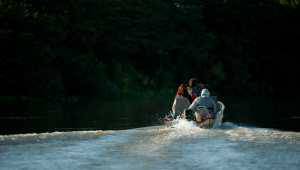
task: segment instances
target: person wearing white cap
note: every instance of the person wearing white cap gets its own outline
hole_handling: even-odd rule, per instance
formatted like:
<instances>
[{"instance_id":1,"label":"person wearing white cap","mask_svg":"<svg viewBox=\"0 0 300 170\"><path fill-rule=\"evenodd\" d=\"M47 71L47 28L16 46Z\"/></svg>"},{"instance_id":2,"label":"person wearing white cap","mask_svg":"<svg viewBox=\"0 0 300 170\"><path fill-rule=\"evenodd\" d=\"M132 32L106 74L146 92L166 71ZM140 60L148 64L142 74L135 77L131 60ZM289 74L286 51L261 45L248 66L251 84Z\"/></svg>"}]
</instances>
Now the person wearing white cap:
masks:
<instances>
[{"instance_id":1,"label":"person wearing white cap","mask_svg":"<svg viewBox=\"0 0 300 170\"><path fill-rule=\"evenodd\" d=\"M211 118L213 119L214 117L217 112L217 105L215 101L210 97L210 93L208 89L202 89L201 94L201 96L197 97L185 112L187 118L196 120L197 122L201 122L206 119Z\"/></svg>"}]
</instances>

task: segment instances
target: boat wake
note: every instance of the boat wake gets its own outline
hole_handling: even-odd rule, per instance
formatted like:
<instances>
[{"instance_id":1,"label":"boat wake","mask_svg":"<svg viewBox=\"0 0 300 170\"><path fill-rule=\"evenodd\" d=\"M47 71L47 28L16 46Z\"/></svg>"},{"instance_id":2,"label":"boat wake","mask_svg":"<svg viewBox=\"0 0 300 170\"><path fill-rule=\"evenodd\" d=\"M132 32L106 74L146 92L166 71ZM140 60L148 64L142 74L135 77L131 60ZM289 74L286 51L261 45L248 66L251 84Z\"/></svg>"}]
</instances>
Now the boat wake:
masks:
<instances>
[{"instance_id":1,"label":"boat wake","mask_svg":"<svg viewBox=\"0 0 300 170\"><path fill-rule=\"evenodd\" d=\"M273 169L293 169L298 170L300 166L300 132L287 132L271 129L242 126L228 122L223 123L220 127L211 129L203 129L196 126L193 122L181 119L177 119L172 122L172 126L153 126L126 130L106 131L84 131L60 132L33 134L0 135L0 170L9 169L106 169L110 170L119 169L131 170L148 169L198 169Z\"/></svg>"},{"instance_id":2,"label":"boat wake","mask_svg":"<svg viewBox=\"0 0 300 170\"><path fill-rule=\"evenodd\" d=\"M97 138L100 136L110 134L114 132L112 131L107 131L98 130L94 131L77 131L63 132L59 132L39 133L32 133L24 134L4 135L0 135L0 144L17 144L28 143L41 142L45 142L53 140L79 140Z\"/></svg>"}]
</instances>

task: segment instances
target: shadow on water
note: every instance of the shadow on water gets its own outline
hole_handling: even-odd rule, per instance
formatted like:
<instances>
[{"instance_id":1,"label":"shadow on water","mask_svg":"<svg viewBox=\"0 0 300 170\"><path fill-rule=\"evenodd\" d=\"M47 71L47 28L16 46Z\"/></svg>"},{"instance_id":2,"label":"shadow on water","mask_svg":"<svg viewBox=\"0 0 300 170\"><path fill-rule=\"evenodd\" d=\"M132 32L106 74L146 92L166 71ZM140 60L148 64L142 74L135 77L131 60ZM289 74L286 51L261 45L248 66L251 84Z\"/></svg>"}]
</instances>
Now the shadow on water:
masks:
<instances>
[{"instance_id":1,"label":"shadow on water","mask_svg":"<svg viewBox=\"0 0 300 170\"><path fill-rule=\"evenodd\" d=\"M33 110L33 113L14 114L6 115L1 113L0 120L0 134L43 132L83 130L107 130L126 129L160 124L159 119L169 112L171 108L173 97L159 96L154 98L122 99L118 101L104 101L96 99L84 98L74 102L67 102L63 105L57 106L52 106L48 104L46 108L37 102L43 109L39 109ZM238 124L250 125L269 128L275 128L283 130L300 131L300 120L296 109L290 105L296 106L294 102L285 100L280 102L264 97L254 97L243 99L235 97L218 98L226 105L223 121L229 121ZM33 108L39 108L35 106Z\"/></svg>"}]
</instances>

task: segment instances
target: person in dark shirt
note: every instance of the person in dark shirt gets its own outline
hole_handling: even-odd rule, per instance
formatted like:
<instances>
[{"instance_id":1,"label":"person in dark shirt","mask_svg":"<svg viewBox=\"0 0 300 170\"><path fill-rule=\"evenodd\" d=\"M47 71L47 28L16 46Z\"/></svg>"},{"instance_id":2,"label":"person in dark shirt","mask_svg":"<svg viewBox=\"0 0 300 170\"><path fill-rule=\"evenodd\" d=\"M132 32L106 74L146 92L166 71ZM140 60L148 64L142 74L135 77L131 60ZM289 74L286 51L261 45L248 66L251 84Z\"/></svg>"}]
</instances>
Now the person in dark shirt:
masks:
<instances>
[{"instance_id":1,"label":"person in dark shirt","mask_svg":"<svg viewBox=\"0 0 300 170\"><path fill-rule=\"evenodd\" d=\"M189 95L189 99L191 103L195 100L195 98L199 97L201 94L202 89L206 88L205 87L205 85L204 84L199 82L198 79L194 78L191 78L188 83L188 87L187 88Z\"/></svg>"}]
</instances>

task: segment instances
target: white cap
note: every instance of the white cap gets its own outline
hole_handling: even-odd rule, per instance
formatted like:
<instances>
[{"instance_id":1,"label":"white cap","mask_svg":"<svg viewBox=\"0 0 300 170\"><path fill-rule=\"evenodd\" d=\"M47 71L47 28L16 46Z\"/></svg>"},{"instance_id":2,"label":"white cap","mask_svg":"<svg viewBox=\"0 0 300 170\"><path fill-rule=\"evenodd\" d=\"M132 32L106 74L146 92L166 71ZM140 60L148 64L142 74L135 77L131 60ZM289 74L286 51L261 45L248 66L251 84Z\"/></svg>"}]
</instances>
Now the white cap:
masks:
<instances>
[{"instance_id":1,"label":"white cap","mask_svg":"<svg viewBox=\"0 0 300 170\"><path fill-rule=\"evenodd\" d=\"M210 93L208 89L202 89L201 93L201 97L209 97L210 95Z\"/></svg>"}]
</instances>

